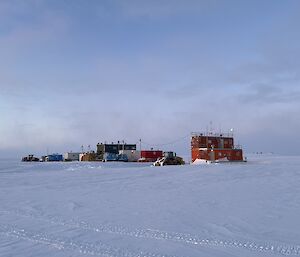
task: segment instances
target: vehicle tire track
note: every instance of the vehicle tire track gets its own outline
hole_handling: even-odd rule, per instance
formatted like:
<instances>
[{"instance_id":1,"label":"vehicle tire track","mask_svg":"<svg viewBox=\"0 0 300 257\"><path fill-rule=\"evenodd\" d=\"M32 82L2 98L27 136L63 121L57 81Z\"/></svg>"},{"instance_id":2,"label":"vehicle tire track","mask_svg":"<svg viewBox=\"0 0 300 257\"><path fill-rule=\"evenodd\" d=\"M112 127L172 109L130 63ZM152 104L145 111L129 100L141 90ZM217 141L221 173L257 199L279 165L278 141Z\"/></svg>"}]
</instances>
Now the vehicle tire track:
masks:
<instances>
[{"instance_id":1,"label":"vehicle tire track","mask_svg":"<svg viewBox=\"0 0 300 257\"><path fill-rule=\"evenodd\" d=\"M176 257L174 256L169 256L164 254L160 254L144 252L134 252L110 246L100 242L94 243L89 243L71 240L63 238L56 238L48 235L44 233L34 233L14 226L0 225L0 235L3 235L7 237L11 237L24 240L54 248L61 251L66 250L72 250L84 255L100 256L107 257Z\"/></svg>"},{"instance_id":2,"label":"vehicle tire track","mask_svg":"<svg viewBox=\"0 0 300 257\"><path fill-rule=\"evenodd\" d=\"M13 210L9 211L5 210L0 212L4 214L14 214L18 216L35 219L37 219L57 225L100 233L107 233L138 238L172 241L187 244L203 246L226 247L240 248L250 250L252 251L267 252L284 255L300 255L300 245L276 245L269 243L260 243L249 240L250 241L243 241L231 239L206 238L202 236L176 232L169 232L151 229L131 229L127 227L121 226L102 224L94 225L84 221L69 220L65 220L59 217L55 216L46 215L42 213L17 210Z\"/></svg>"}]
</instances>

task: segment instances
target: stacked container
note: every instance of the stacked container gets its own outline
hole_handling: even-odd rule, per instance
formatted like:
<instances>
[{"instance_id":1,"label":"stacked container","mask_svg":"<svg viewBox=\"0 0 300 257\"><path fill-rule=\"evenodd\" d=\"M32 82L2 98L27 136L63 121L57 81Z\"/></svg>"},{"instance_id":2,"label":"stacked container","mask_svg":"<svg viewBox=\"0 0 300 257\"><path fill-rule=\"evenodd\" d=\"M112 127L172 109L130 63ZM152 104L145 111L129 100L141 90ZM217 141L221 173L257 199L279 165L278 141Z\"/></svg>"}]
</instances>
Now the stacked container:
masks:
<instances>
[{"instance_id":1,"label":"stacked container","mask_svg":"<svg viewBox=\"0 0 300 257\"><path fill-rule=\"evenodd\" d=\"M243 161L243 154L242 149L234 147L234 138L230 136L224 136L221 134L216 134L212 135L212 134L207 135L203 133L198 134L193 134L191 140L191 148L192 162L198 159L199 160L212 161L212 162L220 160L235 161Z\"/></svg>"}]
</instances>

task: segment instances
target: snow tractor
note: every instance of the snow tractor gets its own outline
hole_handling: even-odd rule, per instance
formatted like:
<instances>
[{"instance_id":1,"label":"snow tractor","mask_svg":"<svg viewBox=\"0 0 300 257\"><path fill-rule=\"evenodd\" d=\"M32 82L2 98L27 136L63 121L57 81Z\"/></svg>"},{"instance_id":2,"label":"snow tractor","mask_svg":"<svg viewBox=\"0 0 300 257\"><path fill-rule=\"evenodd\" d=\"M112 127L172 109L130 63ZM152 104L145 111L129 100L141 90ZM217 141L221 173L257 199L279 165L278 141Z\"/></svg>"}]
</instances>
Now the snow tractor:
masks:
<instances>
[{"instance_id":1,"label":"snow tractor","mask_svg":"<svg viewBox=\"0 0 300 257\"><path fill-rule=\"evenodd\" d=\"M25 162L39 162L40 160L40 159L31 154L27 156L22 158L22 161Z\"/></svg>"},{"instance_id":2,"label":"snow tractor","mask_svg":"<svg viewBox=\"0 0 300 257\"><path fill-rule=\"evenodd\" d=\"M185 164L184 160L180 157L176 156L176 153L172 152L164 152L164 156L160 158L157 159L153 164L153 166L157 166L174 165L183 165Z\"/></svg>"}]
</instances>

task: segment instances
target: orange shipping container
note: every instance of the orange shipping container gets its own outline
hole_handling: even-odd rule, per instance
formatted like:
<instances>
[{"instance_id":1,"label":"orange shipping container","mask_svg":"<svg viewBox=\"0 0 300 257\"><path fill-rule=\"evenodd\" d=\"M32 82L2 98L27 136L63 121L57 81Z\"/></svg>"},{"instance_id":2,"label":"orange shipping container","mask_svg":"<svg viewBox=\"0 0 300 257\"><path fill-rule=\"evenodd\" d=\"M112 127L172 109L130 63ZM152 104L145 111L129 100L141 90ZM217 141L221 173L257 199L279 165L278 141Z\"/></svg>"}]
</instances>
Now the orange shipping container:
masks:
<instances>
[{"instance_id":1,"label":"orange shipping container","mask_svg":"<svg viewBox=\"0 0 300 257\"><path fill-rule=\"evenodd\" d=\"M201 159L209 161L216 161L222 159L226 159L230 161L243 161L243 156L242 149L192 149L192 162L193 162L197 159Z\"/></svg>"}]
</instances>

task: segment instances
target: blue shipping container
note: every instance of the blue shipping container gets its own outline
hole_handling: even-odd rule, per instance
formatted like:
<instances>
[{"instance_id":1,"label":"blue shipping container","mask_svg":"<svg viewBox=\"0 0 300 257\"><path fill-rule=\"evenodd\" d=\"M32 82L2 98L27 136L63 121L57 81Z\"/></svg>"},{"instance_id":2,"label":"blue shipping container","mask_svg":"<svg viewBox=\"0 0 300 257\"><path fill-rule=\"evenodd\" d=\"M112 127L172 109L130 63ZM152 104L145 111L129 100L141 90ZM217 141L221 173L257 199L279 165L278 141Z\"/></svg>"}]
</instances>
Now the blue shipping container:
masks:
<instances>
[{"instance_id":1,"label":"blue shipping container","mask_svg":"<svg viewBox=\"0 0 300 257\"><path fill-rule=\"evenodd\" d=\"M63 155L59 154L51 154L53 155L48 155L47 157L47 161L63 161Z\"/></svg>"},{"instance_id":2,"label":"blue shipping container","mask_svg":"<svg viewBox=\"0 0 300 257\"><path fill-rule=\"evenodd\" d=\"M104 161L120 161L127 162L128 160L128 159L127 155L123 154L107 153L105 153L104 156Z\"/></svg>"}]
</instances>

